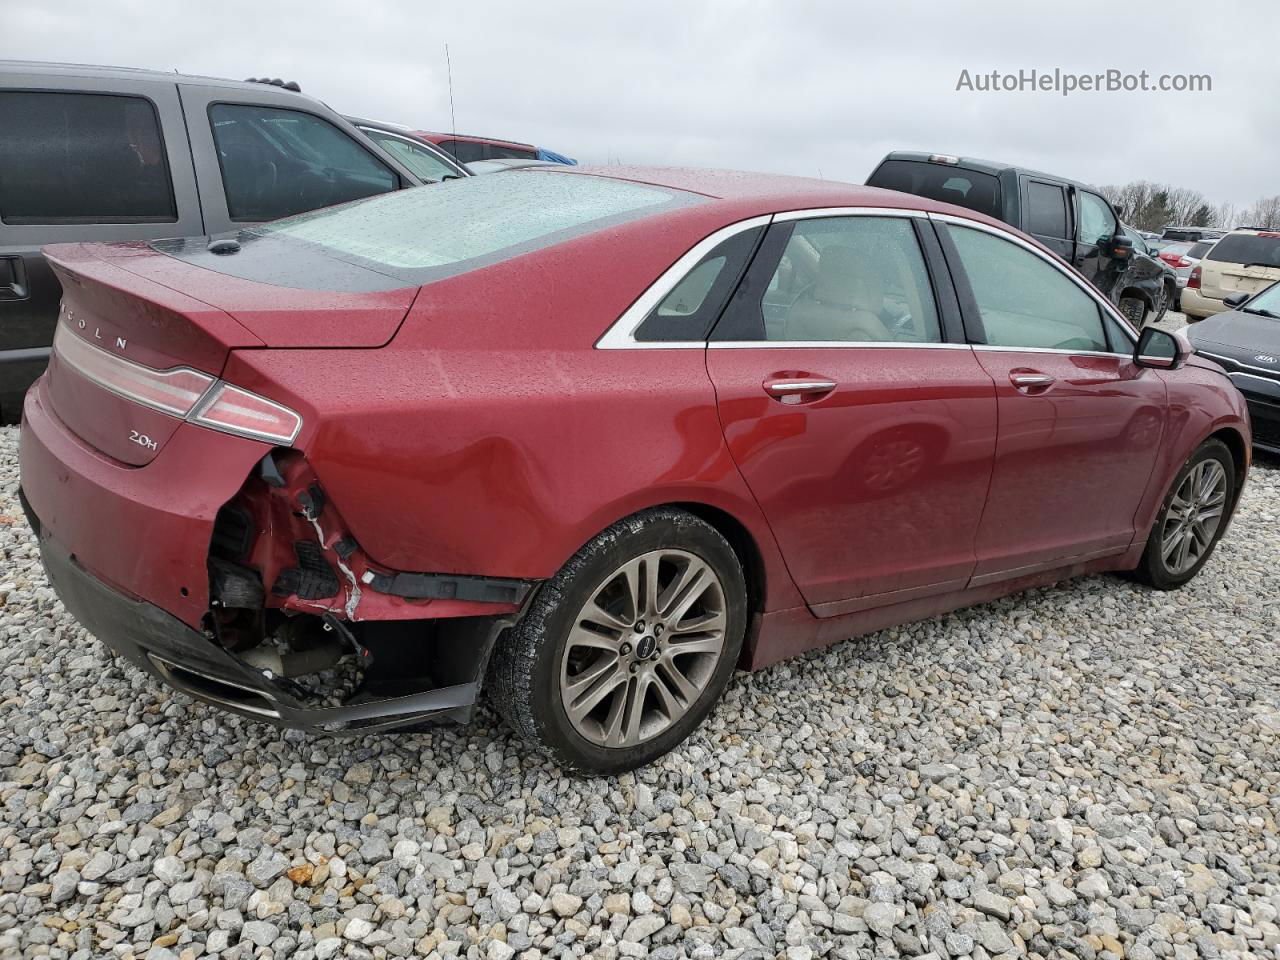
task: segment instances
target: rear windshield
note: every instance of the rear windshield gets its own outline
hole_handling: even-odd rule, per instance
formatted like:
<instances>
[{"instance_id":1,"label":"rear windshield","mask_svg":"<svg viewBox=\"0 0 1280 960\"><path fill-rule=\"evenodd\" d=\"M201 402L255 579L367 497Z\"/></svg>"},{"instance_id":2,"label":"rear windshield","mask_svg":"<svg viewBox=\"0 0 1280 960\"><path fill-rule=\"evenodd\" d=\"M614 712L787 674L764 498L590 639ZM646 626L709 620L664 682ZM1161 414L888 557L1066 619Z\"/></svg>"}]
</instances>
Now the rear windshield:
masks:
<instances>
[{"instance_id":1,"label":"rear windshield","mask_svg":"<svg viewBox=\"0 0 1280 960\"><path fill-rule=\"evenodd\" d=\"M1264 234L1231 234L1218 241L1207 254L1205 259L1247 265L1256 264L1271 267L1280 267L1280 232L1273 233L1269 232Z\"/></svg>"},{"instance_id":2,"label":"rear windshield","mask_svg":"<svg viewBox=\"0 0 1280 960\"><path fill-rule=\"evenodd\" d=\"M1001 208L999 182L995 176L944 164L935 164L921 161L885 160L866 183L870 186L899 191L959 205L1001 219Z\"/></svg>"},{"instance_id":3,"label":"rear windshield","mask_svg":"<svg viewBox=\"0 0 1280 960\"><path fill-rule=\"evenodd\" d=\"M692 194L594 176L512 173L495 176L468 178L394 192L347 205L306 213L245 231L252 236L306 241L336 255L419 283L503 260L580 235L698 200Z\"/></svg>"},{"instance_id":4,"label":"rear windshield","mask_svg":"<svg viewBox=\"0 0 1280 960\"><path fill-rule=\"evenodd\" d=\"M1199 241L1192 245L1186 252L1187 257L1195 259L1202 259L1207 251L1213 248L1215 244L1213 241Z\"/></svg>"}]
</instances>

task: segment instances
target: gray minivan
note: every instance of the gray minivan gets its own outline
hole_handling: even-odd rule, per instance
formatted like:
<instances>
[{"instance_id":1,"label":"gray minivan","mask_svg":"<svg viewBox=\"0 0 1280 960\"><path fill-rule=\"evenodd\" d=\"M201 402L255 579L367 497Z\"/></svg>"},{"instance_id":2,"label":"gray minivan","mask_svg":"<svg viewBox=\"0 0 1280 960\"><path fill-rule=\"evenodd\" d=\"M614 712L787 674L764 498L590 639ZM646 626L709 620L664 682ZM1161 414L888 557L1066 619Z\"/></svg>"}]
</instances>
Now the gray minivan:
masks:
<instances>
[{"instance_id":1,"label":"gray minivan","mask_svg":"<svg viewBox=\"0 0 1280 960\"><path fill-rule=\"evenodd\" d=\"M0 423L17 421L24 392L46 366L61 294L60 286L39 252L44 244L83 241L136 241L226 233L278 217L428 182L323 103L277 81L232 81L136 69L0 60Z\"/></svg>"}]
</instances>

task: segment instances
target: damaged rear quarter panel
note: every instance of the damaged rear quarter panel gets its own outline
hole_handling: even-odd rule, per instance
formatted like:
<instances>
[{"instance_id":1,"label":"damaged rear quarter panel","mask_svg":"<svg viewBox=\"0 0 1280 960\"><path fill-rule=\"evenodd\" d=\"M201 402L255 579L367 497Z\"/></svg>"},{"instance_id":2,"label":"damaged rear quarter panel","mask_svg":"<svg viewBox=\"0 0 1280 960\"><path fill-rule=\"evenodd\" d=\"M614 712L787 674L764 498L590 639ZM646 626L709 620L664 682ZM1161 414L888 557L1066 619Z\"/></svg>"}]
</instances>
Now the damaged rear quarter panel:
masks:
<instances>
[{"instance_id":1,"label":"damaged rear quarter panel","mask_svg":"<svg viewBox=\"0 0 1280 960\"><path fill-rule=\"evenodd\" d=\"M726 511L747 527L763 558L769 606L800 604L763 517L726 451L702 349L596 351L592 344L647 283L692 244L687 234L673 237L668 247L651 243L639 254L612 233L587 245L573 242L424 287L394 342L379 350L243 351L231 354L225 379L297 408L306 422L297 444L371 563L395 570L540 580L550 577L591 537L623 516L661 503L696 502ZM619 279L620 245L641 261L639 278ZM556 270L559 256L573 256L574 271Z\"/></svg>"}]
</instances>

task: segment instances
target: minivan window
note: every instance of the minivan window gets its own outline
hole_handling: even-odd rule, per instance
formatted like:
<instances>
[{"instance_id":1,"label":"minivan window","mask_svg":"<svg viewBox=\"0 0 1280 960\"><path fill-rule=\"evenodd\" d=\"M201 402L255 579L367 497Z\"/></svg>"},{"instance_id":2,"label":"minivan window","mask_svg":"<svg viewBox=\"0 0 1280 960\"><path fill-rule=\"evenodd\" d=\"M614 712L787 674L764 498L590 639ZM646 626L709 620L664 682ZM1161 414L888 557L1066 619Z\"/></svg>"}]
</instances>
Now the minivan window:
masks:
<instances>
[{"instance_id":1,"label":"minivan window","mask_svg":"<svg viewBox=\"0 0 1280 960\"><path fill-rule=\"evenodd\" d=\"M1001 217L1001 208L999 182L995 176L946 164L891 159L883 162L867 182L869 186L899 191L959 205L997 218Z\"/></svg>"},{"instance_id":2,"label":"minivan window","mask_svg":"<svg viewBox=\"0 0 1280 960\"><path fill-rule=\"evenodd\" d=\"M0 220L9 224L142 223L177 221L177 213L166 152L154 105L142 97L84 93L0 91Z\"/></svg>"},{"instance_id":3,"label":"minivan window","mask_svg":"<svg viewBox=\"0 0 1280 960\"><path fill-rule=\"evenodd\" d=\"M399 185L396 175L347 134L320 117L301 111L254 105L218 103L208 109L221 170L229 217L234 221L265 221L394 190Z\"/></svg>"},{"instance_id":4,"label":"minivan window","mask_svg":"<svg viewBox=\"0 0 1280 960\"><path fill-rule=\"evenodd\" d=\"M951 226L950 231L981 315L987 345L1067 350L1108 351L1099 305L1063 273L1038 256L1005 239L976 229Z\"/></svg>"},{"instance_id":5,"label":"minivan window","mask_svg":"<svg viewBox=\"0 0 1280 960\"><path fill-rule=\"evenodd\" d=\"M1027 232L1039 236L1068 239L1065 192L1061 186L1034 181L1029 181L1028 186L1028 203Z\"/></svg>"},{"instance_id":6,"label":"minivan window","mask_svg":"<svg viewBox=\"0 0 1280 960\"><path fill-rule=\"evenodd\" d=\"M1247 265L1259 265L1269 267L1280 267L1280 232L1268 232L1257 234L1230 234L1217 242L1203 259Z\"/></svg>"}]
</instances>

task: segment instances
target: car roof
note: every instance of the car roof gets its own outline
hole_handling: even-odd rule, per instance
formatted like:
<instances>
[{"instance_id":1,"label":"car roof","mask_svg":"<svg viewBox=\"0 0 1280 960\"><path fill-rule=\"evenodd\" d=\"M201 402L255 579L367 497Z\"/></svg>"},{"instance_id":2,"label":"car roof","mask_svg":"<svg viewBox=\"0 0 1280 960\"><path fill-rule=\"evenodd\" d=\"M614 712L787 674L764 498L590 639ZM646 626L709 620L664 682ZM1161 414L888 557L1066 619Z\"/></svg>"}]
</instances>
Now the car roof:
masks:
<instances>
[{"instance_id":1,"label":"car roof","mask_svg":"<svg viewBox=\"0 0 1280 960\"><path fill-rule=\"evenodd\" d=\"M485 136L449 133L445 132L418 130L414 131L416 135L434 140L437 138L467 142L482 143L531 150L537 149L534 145L522 142Z\"/></svg>"},{"instance_id":2,"label":"car roof","mask_svg":"<svg viewBox=\"0 0 1280 960\"><path fill-rule=\"evenodd\" d=\"M512 170L511 175L594 176L622 180L685 191L728 203L742 210L744 216L797 209L849 207L876 207L917 210L949 214L996 226L1005 231L1018 232L1006 223L968 208L907 193L845 182L765 173L716 169L619 165L577 165L547 164Z\"/></svg>"},{"instance_id":3,"label":"car roof","mask_svg":"<svg viewBox=\"0 0 1280 960\"><path fill-rule=\"evenodd\" d=\"M368 127L385 131L409 136L421 140L414 132L411 126L395 122L374 120L351 115L344 115L344 119L356 126Z\"/></svg>"},{"instance_id":4,"label":"car roof","mask_svg":"<svg viewBox=\"0 0 1280 960\"><path fill-rule=\"evenodd\" d=\"M485 160L471 161L461 164L473 173L488 173L542 166L557 166L556 162L544 160L525 158L495 158Z\"/></svg>"},{"instance_id":5,"label":"car roof","mask_svg":"<svg viewBox=\"0 0 1280 960\"><path fill-rule=\"evenodd\" d=\"M207 86L222 86L236 88L262 89L265 84L244 80L239 81L221 78L144 68L38 61L10 60L0 60L0 76L7 74L37 74L107 80L147 81L169 83L197 83ZM272 90L296 95L311 100L316 99L276 84L266 84Z\"/></svg>"},{"instance_id":6,"label":"car roof","mask_svg":"<svg viewBox=\"0 0 1280 960\"><path fill-rule=\"evenodd\" d=\"M903 160L930 163L943 167L952 167L985 173L995 176L1005 171L1013 171L1073 185L1091 192L1097 192L1097 188L1087 183L1058 175L1015 164L947 154L909 151L891 151L883 160ZM955 159L956 163L931 161L930 157L946 156L950 159Z\"/></svg>"}]
</instances>

